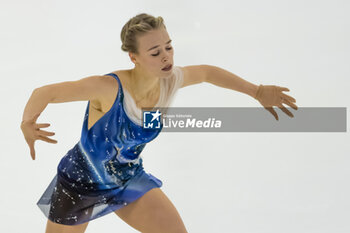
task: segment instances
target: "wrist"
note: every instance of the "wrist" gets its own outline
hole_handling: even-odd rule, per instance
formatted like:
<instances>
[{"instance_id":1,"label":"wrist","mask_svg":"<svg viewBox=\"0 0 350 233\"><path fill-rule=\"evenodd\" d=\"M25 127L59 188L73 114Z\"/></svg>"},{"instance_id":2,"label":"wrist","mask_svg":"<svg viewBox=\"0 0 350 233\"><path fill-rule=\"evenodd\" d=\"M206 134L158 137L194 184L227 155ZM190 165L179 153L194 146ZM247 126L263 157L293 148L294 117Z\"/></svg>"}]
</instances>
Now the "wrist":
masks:
<instances>
[{"instance_id":1,"label":"wrist","mask_svg":"<svg viewBox=\"0 0 350 233\"><path fill-rule=\"evenodd\" d=\"M29 121L24 119L21 121L21 125Z\"/></svg>"},{"instance_id":2,"label":"wrist","mask_svg":"<svg viewBox=\"0 0 350 233\"><path fill-rule=\"evenodd\" d=\"M264 85L259 84L261 85L254 85L254 89L252 97L255 99L257 99L262 86Z\"/></svg>"}]
</instances>

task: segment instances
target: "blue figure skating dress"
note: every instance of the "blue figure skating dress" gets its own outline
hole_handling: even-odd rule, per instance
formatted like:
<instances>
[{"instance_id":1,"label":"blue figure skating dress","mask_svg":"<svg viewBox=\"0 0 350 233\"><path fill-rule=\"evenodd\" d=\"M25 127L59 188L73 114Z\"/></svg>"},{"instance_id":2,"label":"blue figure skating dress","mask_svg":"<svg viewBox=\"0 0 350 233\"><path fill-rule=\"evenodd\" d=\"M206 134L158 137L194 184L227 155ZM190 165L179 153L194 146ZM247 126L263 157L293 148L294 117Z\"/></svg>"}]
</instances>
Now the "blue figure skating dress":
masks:
<instances>
[{"instance_id":1,"label":"blue figure skating dress","mask_svg":"<svg viewBox=\"0 0 350 233\"><path fill-rule=\"evenodd\" d=\"M143 169L143 160L140 155L146 144L156 138L162 129L163 125L157 129L143 129L140 118L141 109L138 109L127 90L123 90L122 85L117 75L112 72L106 75L112 76L118 81L119 87L115 101L109 111L102 116L92 127L88 130L89 100L86 110L80 140L61 160L57 168L57 173L37 203L38 206L48 219L56 223L67 225L75 225L87 222L112 212L136 200L153 188L158 188L162 186L163 182ZM159 101L155 107L169 105L177 89L182 86L183 76L182 70L174 65L172 75L166 79L161 79L161 88ZM129 98L126 102L124 98Z\"/></svg>"}]
</instances>

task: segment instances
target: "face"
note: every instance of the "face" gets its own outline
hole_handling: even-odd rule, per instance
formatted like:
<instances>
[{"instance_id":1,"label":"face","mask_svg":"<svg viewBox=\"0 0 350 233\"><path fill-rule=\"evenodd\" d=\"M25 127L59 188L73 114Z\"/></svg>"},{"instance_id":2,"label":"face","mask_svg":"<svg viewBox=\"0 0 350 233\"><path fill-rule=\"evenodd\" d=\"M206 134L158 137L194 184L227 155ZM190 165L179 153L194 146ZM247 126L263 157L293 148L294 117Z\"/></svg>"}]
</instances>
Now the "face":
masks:
<instances>
[{"instance_id":1,"label":"face","mask_svg":"<svg viewBox=\"0 0 350 233\"><path fill-rule=\"evenodd\" d=\"M161 69L169 65L173 65L173 57L174 53L173 48L171 44L171 40L166 30L163 26L162 28L150 31L143 35L138 37L138 50L139 54L129 53L130 57L135 64L144 72L160 77L165 77L172 73L173 67L169 70L166 71Z\"/></svg>"}]
</instances>

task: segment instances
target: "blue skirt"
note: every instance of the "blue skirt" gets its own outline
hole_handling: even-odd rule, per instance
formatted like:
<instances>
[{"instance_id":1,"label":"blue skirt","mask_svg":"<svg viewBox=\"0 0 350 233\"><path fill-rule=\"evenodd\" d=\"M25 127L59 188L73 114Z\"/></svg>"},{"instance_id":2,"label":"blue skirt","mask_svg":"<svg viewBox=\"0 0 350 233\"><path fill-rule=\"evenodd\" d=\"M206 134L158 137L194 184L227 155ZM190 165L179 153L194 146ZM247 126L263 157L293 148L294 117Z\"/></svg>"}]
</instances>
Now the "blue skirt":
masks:
<instances>
[{"instance_id":1,"label":"blue skirt","mask_svg":"<svg viewBox=\"0 0 350 233\"><path fill-rule=\"evenodd\" d=\"M112 168L117 170L116 175L121 174L133 174L126 176L119 176L117 180L119 181L117 185L110 189L90 190L78 189L81 187L89 185L76 182L69 179L59 170L37 203L38 206L47 218L53 222L65 225L76 225L84 223L100 217L117 210L136 200L153 188L158 188L162 186L162 181L150 174L145 172L143 167L142 158L140 158L138 163L131 166L128 164L114 164ZM76 146L72 149L79 153L79 147Z\"/></svg>"}]
</instances>

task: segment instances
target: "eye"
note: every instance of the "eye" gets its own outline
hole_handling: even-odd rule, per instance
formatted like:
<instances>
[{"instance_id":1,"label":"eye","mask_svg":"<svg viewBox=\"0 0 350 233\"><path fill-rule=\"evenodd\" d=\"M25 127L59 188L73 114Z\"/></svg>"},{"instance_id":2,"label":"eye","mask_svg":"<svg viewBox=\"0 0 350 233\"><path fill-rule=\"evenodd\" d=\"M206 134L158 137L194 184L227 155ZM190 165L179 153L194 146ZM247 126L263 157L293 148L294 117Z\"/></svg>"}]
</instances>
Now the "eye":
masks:
<instances>
[{"instance_id":1,"label":"eye","mask_svg":"<svg viewBox=\"0 0 350 233\"><path fill-rule=\"evenodd\" d=\"M157 54L152 54L152 56L158 56L159 55L159 51ZM171 47L165 49L170 50L173 48Z\"/></svg>"}]
</instances>

